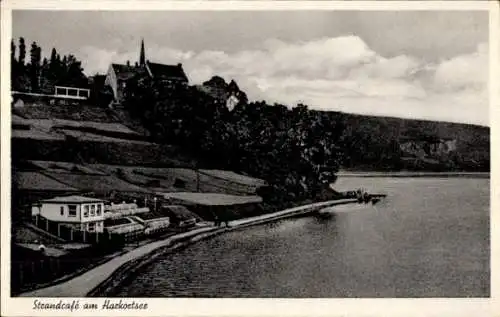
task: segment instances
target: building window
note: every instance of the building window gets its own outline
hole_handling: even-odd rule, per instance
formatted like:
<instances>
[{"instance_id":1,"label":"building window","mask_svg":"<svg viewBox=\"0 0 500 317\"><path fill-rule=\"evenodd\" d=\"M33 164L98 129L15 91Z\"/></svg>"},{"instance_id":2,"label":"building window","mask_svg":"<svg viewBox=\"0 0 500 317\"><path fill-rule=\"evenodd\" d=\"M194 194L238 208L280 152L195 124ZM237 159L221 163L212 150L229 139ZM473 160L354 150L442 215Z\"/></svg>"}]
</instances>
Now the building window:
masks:
<instances>
[{"instance_id":1,"label":"building window","mask_svg":"<svg viewBox=\"0 0 500 317\"><path fill-rule=\"evenodd\" d=\"M95 205L91 205L90 208L90 216L95 216Z\"/></svg>"},{"instance_id":2,"label":"building window","mask_svg":"<svg viewBox=\"0 0 500 317\"><path fill-rule=\"evenodd\" d=\"M77 206L75 205L68 205L68 216L71 217L76 217L77 215Z\"/></svg>"},{"instance_id":3,"label":"building window","mask_svg":"<svg viewBox=\"0 0 500 317\"><path fill-rule=\"evenodd\" d=\"M84 207L83 215L84 217L88 217L89 213L89 207L90 206L86 205Z\"/></svg>"},{"instance_id":4,"label":"building window","mask_svg":"<svg viewBox=\"0 0 500 317\"><path fill-rule=\"evenodd\" d=\"M64 206L61 206L60 209L60 215L63 216L64 216Z\"/></svg>"},{"instance_id":5,"label":"building window","mask_svg":"<svg viewBox=\"0 0 500 317\"><path fill-rule=\"evenodd\" d=\"M95 231L96 228L95 227L96 224L94 223L90 223L86 226L88 226L87 229L88 227L88 231L92 232Z\"/></svg>"},{"instance_id":6,"label":"building window","mask_svg":"<svg viewBox=\"0 0 500 317\"><path fill-rule=\"evenodd\" d=\"M96 215L99 216L101 215L102 211L102 205L100 204L97 205Z\"/></svg>"}]
</instances>

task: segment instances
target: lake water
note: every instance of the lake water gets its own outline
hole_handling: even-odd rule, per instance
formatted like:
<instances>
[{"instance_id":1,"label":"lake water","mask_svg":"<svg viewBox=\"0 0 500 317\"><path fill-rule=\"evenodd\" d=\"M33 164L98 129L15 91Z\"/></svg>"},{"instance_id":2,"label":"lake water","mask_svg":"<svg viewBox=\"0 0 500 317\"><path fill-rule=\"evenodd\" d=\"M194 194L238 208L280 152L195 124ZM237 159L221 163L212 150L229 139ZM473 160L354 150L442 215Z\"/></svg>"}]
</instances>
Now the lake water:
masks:
<instances>
[{"instance_id":1,"label":"lake water","mask_svg":"<svg viewBox=\"0 0 500 317\"><path fill-rule=\"evenodd\" d=\"M286 220L227 233L195 244L177 253L163 255L138 275L126 281L113 296L145 297L316 297L488 297L490 293L489 179L447 178L346 178L342 182L352 182L352 188L363 186L388 194L388 198L371 208L343 212L330 219L310 217Z\"/></svg>"}]
</instances>

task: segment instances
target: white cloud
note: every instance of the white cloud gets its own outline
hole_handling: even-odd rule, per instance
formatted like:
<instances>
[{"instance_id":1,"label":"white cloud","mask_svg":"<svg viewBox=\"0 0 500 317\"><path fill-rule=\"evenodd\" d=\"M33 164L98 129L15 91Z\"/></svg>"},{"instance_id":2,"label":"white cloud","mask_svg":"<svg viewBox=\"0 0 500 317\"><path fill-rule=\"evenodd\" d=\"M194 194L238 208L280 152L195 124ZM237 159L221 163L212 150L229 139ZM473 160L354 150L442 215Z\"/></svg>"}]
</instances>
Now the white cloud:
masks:
<instances>
[{"instance_id":1,"label":"white cloud","mask_svg":"<svg viewBox=\"0 0 500 317\"><path fill-rule=\"evenodd\" d=\"M476 52L466 55L458 56L442 62L435 70L435 84L439 86L440 88L453 91L473 88L481 91L486 86L488 78L488 47L485 43L478 45Z\"/></svg>"},{"instance_id":2,"label":"white cloud","mask_svg":"<svg viewBox=\"0 0 500 317\"><path fill-rule=\"evenodd\" d=\"M306 42L289 43L274 39L266 41L259 50L251 50L228 53L221 51L186 52L164 47L147 47L147 57L153 61L172 63L182 62L193 84L201 83L214 75L236 80L241 88L248 93L250 99L264 99L270 102L279 102L294 105L301 101L313 108L335 110L358 113L364 113L488 124L487 73L488 69L487 44L480 45L474 53L455 57L435 65L431 65L415 57L407 55L384 57L371 50L363 40L355 36L344 36L335 38L323 38ZM81 53L88 73L105 71L110 62L137 61L139 50L123 53L113 52L92 48L84 48Z\"/></svg>"}]
</instances>

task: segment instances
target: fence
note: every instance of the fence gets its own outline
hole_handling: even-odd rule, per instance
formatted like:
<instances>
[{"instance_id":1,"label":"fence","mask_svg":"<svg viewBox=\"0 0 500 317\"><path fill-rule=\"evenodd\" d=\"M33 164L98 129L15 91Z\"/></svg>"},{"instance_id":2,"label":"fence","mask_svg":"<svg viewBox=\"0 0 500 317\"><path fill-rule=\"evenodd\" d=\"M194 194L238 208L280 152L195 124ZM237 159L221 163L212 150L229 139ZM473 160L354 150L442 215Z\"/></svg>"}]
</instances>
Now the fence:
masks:
<instances>
[{"instance_id":1,"label":"fence","mask_svg":"<svg viewBox=\"0 0 500 317\"><path fill-rule=\"evenodd\" d=\"M115 246L118 248L124 245L126 239L122 235L104 230L104 232L91 232L75 229L69 225L63 224L49 220L39 215L33 216L33 223L39 228L63 239L69 242L73 242L97 245L108 245L111 247Z\"/></svg>"},{"instance_id":2,"label":"fence","mask_svg":"<svg viewBox=\"0 0 500 317\"><path fill-rule=\"evenodd\" d=\"M87 99L89 98L90 90L88 89L72 87L55 86L55 91L54 95L57 96L69 98L83 99Z\"/></svg>"},{"instance_id":3,"label":"fence","mask_svg":"<svg viewBox=\"0 0 500 317\"><path fill-rule=\"evenodd\" d=\"M37 252L14 246L12 250L11 273L11 293L15 294L23 291L32 289L36 286L40 286L49 284L65 276L70 276L84 270L100 264L106 260L105 254L110 254L105 250L95 247L89 249L79 250L74 250L69 254L58 257L49 257Z\"/></svg>"}]
</instances>

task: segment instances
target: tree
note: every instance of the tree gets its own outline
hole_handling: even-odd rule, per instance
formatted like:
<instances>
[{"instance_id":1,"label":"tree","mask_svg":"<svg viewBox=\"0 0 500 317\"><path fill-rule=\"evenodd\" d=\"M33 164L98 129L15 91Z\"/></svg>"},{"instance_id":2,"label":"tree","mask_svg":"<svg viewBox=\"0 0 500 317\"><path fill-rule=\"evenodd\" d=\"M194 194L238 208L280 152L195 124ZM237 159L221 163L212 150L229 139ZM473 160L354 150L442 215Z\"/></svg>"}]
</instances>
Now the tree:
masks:
<instances>
[{"instance_id":1,"label":"tree","mask_svg":"<svg viewBox=\"0 0 500 317\"><path fill-rule=\"evenodd\" d=\"M310 198L319 193L321 188L333 180L339 165L340 152L338 146L340 134L334 134L336 125L328 116L310 111L306 105L299 105L291 111L284 105L269 105L264 102L249 103L245 100L237 104L231 112L213 96L204 93L193 87L185 89L168 89L148 78L137 77L127 83L124 103L133 116L140 118L160 142L178 145L197 157L202 157L206 163L213 168L229 169L265 179L274 188L272 192L279 196L275 200L284 202L288 200ZM204 85L225 89L233 94L245 95L233 80L227 85L222 78L215 76Z\"/></svg>"},{"instance_id":2,"label":"tree","mask_svg":"<svg viewBox=\"0 0 500 317\"><path fill-rule=\"evenodd\" d=\"M52 48L49 64L49 68L48 77L49 80L54 81L57 77L58 71L60 67L60 57L59 57L55 48Z\"/></svg>"},{"instance_id":3,"label":"tree","mask_svg":"<svg viewBox=\"0 0 500 317\"><path fill-rule=\"evenodd\" d=\"M40 71L41 53L41 49L37 44L36 42L33 42L31 46L30 55L30 60L29 71L32 91L38 92L39 90L39 81Z\"/></svg>"},{"instance_id":4,"label":"tree","mask_svg":"<svg viewBox=\"0 0 500 317\"><path fill-rule=\"evenodd\" d=\"M25 65L25 59L26 51L24 38L21 37L19 40L19 45L18 58L16 62L15 55L15 44L11 41L11 60L12 64L11 73L11 84L12 90L19 91L30 91L30 80L29 76L26 72Z\"/></svg>"},{"instance_id":5,"label":"tree","mask_svg":"<svg viewBox=\"0 0 500 317\"><path fill-rule=\"evenodd\" d=\"M13 40L11 42L11 85L13 85L15 79L18 75L18 70L16 56L16 46Z\"/></svg>"},{"instance_id":6,"label":"tree","mask_svg":"<svg viewBox=\"0 0 500 317\"><path fill-rule=\"evenodd\" d=\"M16 55L16 46L13 39L12 41L11 39L11 63L14 63L16 60L15 53Z\"/></svg>"},{"instance_id":7,"label":"tree","mask_svg":"<svg viewBox=\"0 0 500 317\"><path fill-rule=\"evenodd\" d=\"M22 36L19 40L19 53L18 62L22 69L24 67L25 63L26 54L26 50L25 41L23 37Z\"/></svg>"}]
</instances>

